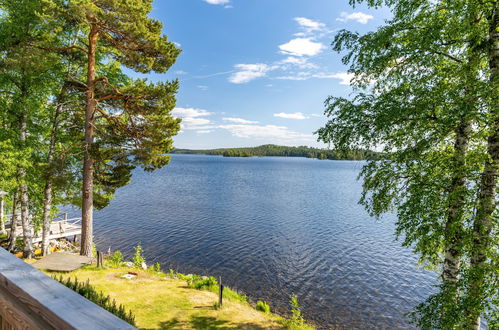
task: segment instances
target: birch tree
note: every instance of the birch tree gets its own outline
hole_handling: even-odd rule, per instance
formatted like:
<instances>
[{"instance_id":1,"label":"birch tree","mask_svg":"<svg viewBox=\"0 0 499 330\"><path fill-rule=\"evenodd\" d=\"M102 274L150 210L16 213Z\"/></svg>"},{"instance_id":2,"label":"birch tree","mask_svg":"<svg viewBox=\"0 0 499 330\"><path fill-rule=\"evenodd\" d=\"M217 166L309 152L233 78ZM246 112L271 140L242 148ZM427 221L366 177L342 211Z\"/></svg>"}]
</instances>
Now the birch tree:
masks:
<instances>
[{"instance_id":1,"label":"birch tree","mask_svg":"<svg viewBox=\"0 0 499 330\"><path fill-rule=\"evenodd\" d=\"M482 159L489 159L484 137L493 129L489 120L484 120L490 110L491 81L483 78L489 75L486 47L488 36L486 18L492 5L471 1L365 1L372 6L388 5L392 10L393 18L378 30L363 36L346 31L339 32L333 44L336 51L348 50L344 60L354 75L355 92L351 99L330 97L326 102L327 112L331 119L318 133L321 140L343 148L361 147L382 148L384 152L381 160L372 162L365 166L361 175L364 180L364 193L361 201L373 215L378 216L385 212L396 211L398 216L397 235L404 237L403 245L412 246L419 255L422 263L441 272L442 280L439 292L420 305L413 315L418 325L424 328L451 328L469 325L469 320L479 318L486 309L486 295L471 294L481 302L473 315L464 312L469 305L467 283L471 278L468 271L471 252L469 232L478 218L475 213L478 186L483 168ZM497 177L491 180L489 175L489 187L497 185Z\"/></svg>"}]
</instances>

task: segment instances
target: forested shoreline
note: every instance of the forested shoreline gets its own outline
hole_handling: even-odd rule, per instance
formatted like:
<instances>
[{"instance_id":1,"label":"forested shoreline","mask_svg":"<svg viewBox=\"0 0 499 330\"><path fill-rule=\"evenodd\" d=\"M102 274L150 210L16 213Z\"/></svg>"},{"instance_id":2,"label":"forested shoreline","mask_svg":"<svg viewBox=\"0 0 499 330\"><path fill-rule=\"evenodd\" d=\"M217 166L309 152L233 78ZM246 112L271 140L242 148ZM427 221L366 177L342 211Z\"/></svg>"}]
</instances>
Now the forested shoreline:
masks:
<instances>
[{"instance_id":1,"label":"forested shoreline","mask_svg":"<svg viewBox=\"0 0 499 330\"><path fill-rule=\"evenodd\" d=\"M321 149L304 146L294 147L269 144L255 147L230 148L208 149L202 150L180 149L175 149L170 153L175 154L194 154L217 155L227 157L267 157L271 156L286 157L298 157L315 158L323 160L359 160L374 159L377 157L377 153L369 150L357 149L342 151L343 150Z\"/></svg>"}]
</instances>

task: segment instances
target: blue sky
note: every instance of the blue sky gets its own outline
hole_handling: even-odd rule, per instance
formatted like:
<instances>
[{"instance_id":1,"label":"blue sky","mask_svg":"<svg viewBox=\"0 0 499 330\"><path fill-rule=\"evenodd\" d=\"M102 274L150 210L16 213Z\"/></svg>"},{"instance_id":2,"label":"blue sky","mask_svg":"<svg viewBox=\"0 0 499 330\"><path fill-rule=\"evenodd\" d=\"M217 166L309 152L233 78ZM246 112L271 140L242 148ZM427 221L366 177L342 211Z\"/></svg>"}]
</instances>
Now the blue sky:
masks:
<instances>
[{"instance_id":1,"label":"blue sky","mask_svg":"<svg viewBox=\"0 0 499 330\"><path fill-rule=\"evenodd\" d=\"M386 11L369 9L364 6L350 7L347 0L155 0L152 16L164 23L164 33L181 48L182 52L176 63L168 73L160 75L148 75L152 81L178 78L181 85L174 115L183 118L182 131L174 140L177 148L207 148L253 146L267 144L323 146L317 142L313 132L325 123L323 104L328 95L348 95L351 91L347 69L341 62L341 56L332 51L330 45L335 33L340 29L367 32L382 24L387 15Z\"/></svg>"}]
</instances>

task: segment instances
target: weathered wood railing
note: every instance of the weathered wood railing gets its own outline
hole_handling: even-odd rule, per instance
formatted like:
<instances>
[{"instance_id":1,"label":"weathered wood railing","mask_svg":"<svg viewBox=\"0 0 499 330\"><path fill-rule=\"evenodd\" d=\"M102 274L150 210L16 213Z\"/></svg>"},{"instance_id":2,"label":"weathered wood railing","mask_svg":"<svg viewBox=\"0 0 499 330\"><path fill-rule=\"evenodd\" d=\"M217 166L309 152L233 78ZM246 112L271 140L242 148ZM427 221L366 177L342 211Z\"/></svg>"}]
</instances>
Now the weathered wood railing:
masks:
<instances>
[{"instance_id":1,"label":"weathered wood railing","mask_svg":"<svg viewBox=\"0 0 499 330\"><path fill-rule=\"evenodd\" d=\"M61 284L4 250L0 247L0 330L29 329L135 329L135 328Z\"/></svg>"}]
</instances>

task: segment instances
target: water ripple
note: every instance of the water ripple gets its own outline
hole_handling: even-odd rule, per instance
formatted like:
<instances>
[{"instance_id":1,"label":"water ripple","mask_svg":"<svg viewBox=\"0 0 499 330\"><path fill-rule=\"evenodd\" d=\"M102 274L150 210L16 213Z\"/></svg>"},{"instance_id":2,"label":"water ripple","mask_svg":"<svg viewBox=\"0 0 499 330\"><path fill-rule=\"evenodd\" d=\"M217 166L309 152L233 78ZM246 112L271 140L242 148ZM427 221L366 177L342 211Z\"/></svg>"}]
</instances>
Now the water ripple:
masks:
<instances>
[{"instance_id":1,"label":"water ripple","mask_svg":"<svg viewBox=\"0 0 499 330\"><path fill-rule=\"evenodd\" d=\"M356 180L362 162L327 161L293 158L259 158L243 159L190 155L175 155L170 165L153 173L136 171L131 184L119 190L110 206L95 214L95 234L99 249L119 249L129 255L133 252L131 246L142 243L148 262L160 262L165 270L170 267L186 273L210 274L223 277L225 283L237 289L242 289L253 298L270 301L273 309L283 313L287 312L289 296L292 292L298 295L305 317L315 322L322 328L353 329L410 328L404 315L431 293L435 274L414 267L417 258L393 239L394 217L387 217L380 221L370 218L358 203L362 187Z\"/></svg>"}]
</instances>

